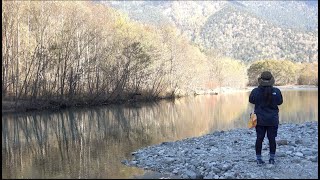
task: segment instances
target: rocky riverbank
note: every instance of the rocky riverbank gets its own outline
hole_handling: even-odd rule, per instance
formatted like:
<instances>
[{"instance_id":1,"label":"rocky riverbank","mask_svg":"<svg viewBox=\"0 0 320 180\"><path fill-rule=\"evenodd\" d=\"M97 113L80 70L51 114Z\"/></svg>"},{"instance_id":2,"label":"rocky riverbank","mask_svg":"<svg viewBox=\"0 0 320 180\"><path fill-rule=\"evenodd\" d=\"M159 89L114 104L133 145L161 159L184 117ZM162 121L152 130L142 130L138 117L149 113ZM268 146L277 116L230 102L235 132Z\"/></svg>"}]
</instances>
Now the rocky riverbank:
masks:
<instances>
[{"instance_id":1,"label":"rocky riverbank","mask_svg":"<svg viewBox=\"0 0 320 180\"><path fill-rule=\"evenodd\" d=\"M277 139L276 165L268 164L269 150L267 137L265 137L262 154L263 158L267 163L258 167L255 160L255 149L254 147L256 135L254 129L238 129L227 131L216 132L199 137L189 138L173 142L164 142L160 144L144 148L132 153L133 157L132 160L124 160L121 162L129 166L134 166L145 169L182 178L195 179L229 179L256 178L271 179L286 178L295 179L318 178L318 122L308 122L300 124L282 124L279 126Z\"/></svg>"}]
</instances>

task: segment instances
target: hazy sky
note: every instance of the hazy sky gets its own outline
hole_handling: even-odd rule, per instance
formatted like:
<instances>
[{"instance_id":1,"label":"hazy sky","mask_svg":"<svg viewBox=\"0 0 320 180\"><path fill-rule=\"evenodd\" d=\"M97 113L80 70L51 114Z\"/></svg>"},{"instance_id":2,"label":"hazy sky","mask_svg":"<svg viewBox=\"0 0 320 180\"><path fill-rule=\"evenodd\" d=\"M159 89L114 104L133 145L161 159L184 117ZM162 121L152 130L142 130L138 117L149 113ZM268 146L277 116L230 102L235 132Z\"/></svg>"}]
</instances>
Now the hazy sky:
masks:
<instances>
[{"instance_id":1,"label":"hazy sky","mask_svg":"<svg viewBox=\"0 0 320 180\"><path fill-rule=\"evenodd\" d=\"M312 0L314 1L308 0L310 1L306 1L305 0L306 4L314 6L317 6L318 5L318 1L316 0Z\"/></svg>"}]
</instances>

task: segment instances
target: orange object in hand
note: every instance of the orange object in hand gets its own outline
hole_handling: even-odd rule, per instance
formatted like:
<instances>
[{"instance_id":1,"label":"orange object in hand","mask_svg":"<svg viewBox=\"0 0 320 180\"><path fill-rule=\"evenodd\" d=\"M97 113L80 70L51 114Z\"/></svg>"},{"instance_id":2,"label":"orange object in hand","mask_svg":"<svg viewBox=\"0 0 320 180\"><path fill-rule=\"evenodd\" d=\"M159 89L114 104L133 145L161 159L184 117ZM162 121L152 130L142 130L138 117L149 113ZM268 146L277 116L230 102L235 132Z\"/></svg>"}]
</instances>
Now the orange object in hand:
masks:
<instances>
[{"instance_id":1,"label":"orange object in hand","mask_svg":"<svg viewBox=\"0 0 320 180\"><path fill-rule=\"evenodd\" d=\"M257 117L255 113L250 113L250 120L249 118L248 126L250 129L256 127L257 123Z\"/></svg>"}]
</instances>

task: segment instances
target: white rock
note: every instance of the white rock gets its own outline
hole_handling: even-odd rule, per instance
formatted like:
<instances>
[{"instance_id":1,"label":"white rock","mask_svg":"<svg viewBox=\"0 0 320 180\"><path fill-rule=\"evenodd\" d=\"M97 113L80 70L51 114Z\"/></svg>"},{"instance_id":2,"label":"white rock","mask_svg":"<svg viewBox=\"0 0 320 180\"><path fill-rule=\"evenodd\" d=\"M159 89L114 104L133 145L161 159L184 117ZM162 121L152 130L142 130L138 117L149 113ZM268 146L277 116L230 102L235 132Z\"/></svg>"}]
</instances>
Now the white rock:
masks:
<instances>
[{"instance_id":1,"label":"white rock","mask_svg":"<svg viewBox=\"0 0 320 180\"><path fill-rule=\"evenodd\" d=\"M288 155L293 153L293 151L286 151L286 155L287 153Z\"/></svg>"},{"instance_id":2,"label":"white rock","mask_svg":"<svg viewBox=\"0 0 320 180\"><path fill-rule=\"evenodd\" d=\"M177 174L179 172L178 169L174 169L172 172L172 173Z\"/></svg>"},{"instance_id":3,"label":"white rock","mask_svg":"<svg viewBox=\"0 0 320 180\"><path fill-rule=\"evenodd\" d=\"M303 154L300 152L296 152L295 155L299 157L303 157Z\"/></svg>"},{"instance_id":4,"label":"white rock","mask_svg":"<svg viewBox=\"0 0 320 180\"><path fill-rule=\"evenodd\" d=\"M312 151L308 150L304 150L306 151L302 151L303 155L309 156L313 155Z\"/></svg>"},{"instance_id":5,"label":"white rock","mask_svg":"<svg viewBox=\"0 0 320 180\"><path fill-rule=\"evenodd\" d=\"M228 164L224 164L220 169L224 171L227 171L231 169L232 167L232 166Z\"/></svg>"},{"instance_id":6,"label":"white rock","mask_svg":"<svg viewBox=\"0 0 320 180\"><path fill-rule=\"evenodd\" d=\"M187 176L188 176L192 179L195 179L197 175L196 173L190 170L188 170L185 172Z\"/></svg>"}]
</instances>

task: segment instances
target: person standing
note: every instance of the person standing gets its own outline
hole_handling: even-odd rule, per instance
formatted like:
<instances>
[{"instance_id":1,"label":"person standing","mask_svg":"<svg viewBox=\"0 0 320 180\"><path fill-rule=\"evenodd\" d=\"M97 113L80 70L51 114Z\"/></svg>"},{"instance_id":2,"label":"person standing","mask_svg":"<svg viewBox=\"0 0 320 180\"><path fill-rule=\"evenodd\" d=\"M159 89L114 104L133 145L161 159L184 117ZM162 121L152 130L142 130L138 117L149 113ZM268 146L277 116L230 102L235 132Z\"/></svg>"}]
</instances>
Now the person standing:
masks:
<instances>
[{"instance_id":1,"label":"person standing","mask_svg":"<svg viewBox=\"0 0 320 180\"><path fill-rule=\"evenodd\" d=\"M256 156L257 160L257 164L262 164L266 163L262 159L261 150L262 152L262 145L266 132L268 138L270 150L270 154L269 163L274 164L275 163L276 141L277 132L279 123L279 110L278 105L281 105L283 102L281 91L277 88L273 86L275 82L273 75L268 71L263 71L258 79L259 85L250 92L249 99L250 103L254 104L254 112L257 116L256 135L257 135L255 145Z\"/></svg>"}]
</instances>

